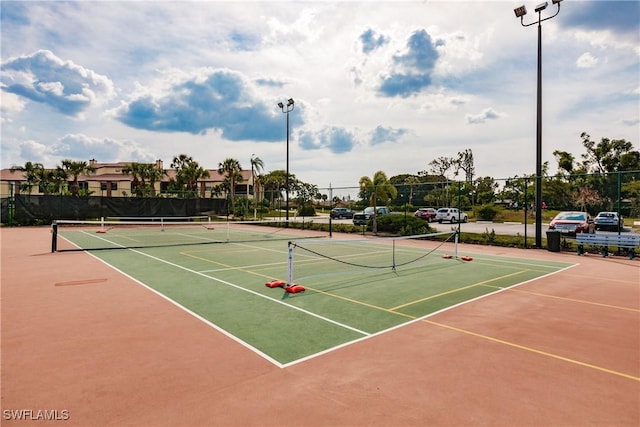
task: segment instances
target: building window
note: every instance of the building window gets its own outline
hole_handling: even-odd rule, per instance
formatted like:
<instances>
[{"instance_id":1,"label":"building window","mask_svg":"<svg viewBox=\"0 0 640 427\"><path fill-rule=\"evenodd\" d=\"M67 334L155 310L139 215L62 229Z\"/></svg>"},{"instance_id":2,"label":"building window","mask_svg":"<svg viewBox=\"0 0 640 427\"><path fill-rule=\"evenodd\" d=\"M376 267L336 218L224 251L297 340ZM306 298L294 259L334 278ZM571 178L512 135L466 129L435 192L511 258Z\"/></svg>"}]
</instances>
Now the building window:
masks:
<instances>
[{"instance_id":1,"label":"building window","mask_svg":"<svg viewBox=\"0 0 640 427\"><path fill-rule=\"evenodd\" d=\"M108 191L106 190L116 191L117 189L117 182L111 182L113 181L106 182L108 181L103 181L100 183L100 187L101 191Z\"/></svg>"}]
</instances>

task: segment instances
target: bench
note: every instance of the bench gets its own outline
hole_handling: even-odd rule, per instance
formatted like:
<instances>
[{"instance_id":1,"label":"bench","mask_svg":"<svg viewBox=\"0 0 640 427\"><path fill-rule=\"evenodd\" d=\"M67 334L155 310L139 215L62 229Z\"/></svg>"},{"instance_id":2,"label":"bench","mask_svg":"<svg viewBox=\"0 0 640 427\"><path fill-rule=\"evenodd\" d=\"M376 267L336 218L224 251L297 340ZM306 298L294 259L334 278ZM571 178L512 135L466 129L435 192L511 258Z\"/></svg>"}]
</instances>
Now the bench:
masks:
<instances>
[{"instance_id":1,"label":"bench","mask_svg":"<svg viewBox=\"0 0 640 427\"><path fill-rule=\"evenodd\" d=\"M584 245L600 246L601 255L604 257L608 256L609 252L609 246L615 246L619 248L624 248L628 249L629 259L633 259L635 254L635 250L640 247L640 234L597 234L579 233L576 235L577 251L578 255L582 255L584 252Z\"/></svg>"}]
</instances>

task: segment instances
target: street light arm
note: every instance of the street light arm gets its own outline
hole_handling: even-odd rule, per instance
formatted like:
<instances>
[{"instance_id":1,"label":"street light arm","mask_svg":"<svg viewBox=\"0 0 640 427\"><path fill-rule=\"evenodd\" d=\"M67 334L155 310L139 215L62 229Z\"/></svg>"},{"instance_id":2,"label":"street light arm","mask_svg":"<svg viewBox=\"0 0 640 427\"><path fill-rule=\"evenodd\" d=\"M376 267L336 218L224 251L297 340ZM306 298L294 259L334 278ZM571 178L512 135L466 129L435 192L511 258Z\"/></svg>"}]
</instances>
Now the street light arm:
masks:
<instances>
[{"instance_id":1,"label":"street light arm","mask_svg":"<svg viewBox=\"0 0 640 427\"><path fill-rule=\"evenodd\" d=\"M541 19L541 14L542 10L538 11L538 20L532 22L527 24L524 23L524 15L520 16L521 24L524 27L533 26L531 25L539 24L544 21L551 19L558 15L560 11L560 2L554 3L556 2L553 3L557 5L557 9L555 13L551 16Z\"/></svg>"},{"instance_id":2,"label":"street light arm","mask_svg":"<svg viewBox=\"0 0 640 427\"><path fill-rule=\"evenodd\" d=\"M558 5L557 6L557 10L555 14L546 18L545 18L539 21L541 22L545 21L549 19L553 18L559 14L560 10L560 4L559 2L554 4Z\"/></svg>"}]
</instances>

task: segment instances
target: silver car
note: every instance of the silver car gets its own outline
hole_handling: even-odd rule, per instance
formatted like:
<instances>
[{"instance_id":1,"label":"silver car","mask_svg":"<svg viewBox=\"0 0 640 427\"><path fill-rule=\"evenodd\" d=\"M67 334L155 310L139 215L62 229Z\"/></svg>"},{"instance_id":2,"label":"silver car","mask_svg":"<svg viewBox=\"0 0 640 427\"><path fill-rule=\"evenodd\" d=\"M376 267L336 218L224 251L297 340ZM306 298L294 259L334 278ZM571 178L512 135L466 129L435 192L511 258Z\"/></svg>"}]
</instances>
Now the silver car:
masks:
<instances>
[{"instance_id":1,"label":"silver car","mask_svg":"<svg viewBox=\"0 0 640 427\"><path fill-rule=\"evenodd\" d=\"M601 212L595 217L594 221L596 230L605 230L607 229L615 231L621 230L623 226L624 221L622 217L619 217L617 212Z\"/></svg>"}]
</instances>

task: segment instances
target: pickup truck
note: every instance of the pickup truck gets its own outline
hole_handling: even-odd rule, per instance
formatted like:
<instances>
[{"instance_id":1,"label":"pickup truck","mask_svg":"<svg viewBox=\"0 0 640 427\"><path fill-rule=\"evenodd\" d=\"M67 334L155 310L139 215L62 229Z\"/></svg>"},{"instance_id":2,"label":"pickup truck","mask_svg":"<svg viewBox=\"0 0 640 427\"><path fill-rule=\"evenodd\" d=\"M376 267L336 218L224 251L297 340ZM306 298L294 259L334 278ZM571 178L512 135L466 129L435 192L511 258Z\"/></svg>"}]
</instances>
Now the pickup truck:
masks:
<instances>
[{"instance_id":1,"label":"pickup truck","mask_svg":"<svg viewBox=\"0 0 640 427\"><path fill-rule=\"evenodd\" d=\"M354 214L353 219L353 225L367 225L369 221L373 218L374 212L374 207L367 207L364 211ZM385 215L391 213L388 207L376 207L375 210L377 216Z\"/></svg>"}]
</instances>

